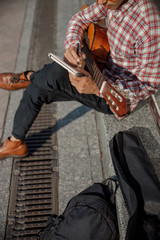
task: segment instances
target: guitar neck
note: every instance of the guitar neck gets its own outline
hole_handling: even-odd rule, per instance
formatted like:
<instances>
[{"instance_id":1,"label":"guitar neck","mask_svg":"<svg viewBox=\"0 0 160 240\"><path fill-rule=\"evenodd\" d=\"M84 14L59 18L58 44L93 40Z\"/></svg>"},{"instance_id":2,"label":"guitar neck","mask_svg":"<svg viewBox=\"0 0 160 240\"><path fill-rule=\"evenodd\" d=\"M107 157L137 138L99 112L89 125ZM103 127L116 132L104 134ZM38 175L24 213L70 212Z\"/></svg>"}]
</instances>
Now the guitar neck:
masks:
<instances>
[{"instance_id":1,"label":"guitar neck","mask_svg":"<svg viewBox=\"0 0 160 240\"><path fill-rule=\"evenodd\" d=\"M86 57L85 62L87 67L95 82L99 90L101 89L102 85L105 80L103 76L94 59L92 56L90 51L85 40L83 42L83 49L86 55Z\"/></svg>"},{"instance_id":2,"label":"guitar neck","mask_svg":"<svg viewBox=\"0 0 160 240\"><path fill-rule=\"evenodd\" d=\"M83 51L85 52L86 56L85 62L88 69L97 86L100 91L101 94L105 99L115 113L120 117L125 115L130 112L129 106L129 102L117 89L116 90L117 86L114 86L107 82L104 77L96 63L89 49L85 40L83 42Z\"/></svg>"}]
</instances>

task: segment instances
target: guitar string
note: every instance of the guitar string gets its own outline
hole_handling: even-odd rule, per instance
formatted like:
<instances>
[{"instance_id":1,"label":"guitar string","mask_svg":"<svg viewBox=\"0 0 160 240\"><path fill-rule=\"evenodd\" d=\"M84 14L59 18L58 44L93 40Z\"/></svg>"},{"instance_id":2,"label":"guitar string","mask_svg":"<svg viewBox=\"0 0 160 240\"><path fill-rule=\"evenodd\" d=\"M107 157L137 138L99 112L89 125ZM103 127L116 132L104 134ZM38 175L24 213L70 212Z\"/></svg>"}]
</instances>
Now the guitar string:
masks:
<instances>
[{"instance_id":1,"label":"guitar string","mask_svg":"<svg viewBox=\"0 0 160 240\"><path fill-rule=\"evenodd\" d=\"M101 86L104 81L105 81L105 87L104 87L107 91L111 92L111 90L115 93L114 95L115 97L118 101L123 101L121 100L122 98L122 97L118 95L118 93L109 86L108 85L108 84L104 79L101 72L100 71L96 65L97 64L91 64L93 65L92 68L90 66L90 72L92 72L92 75L95 81L95 84L96 82L98 88L100 89Z\"/></svg>"},{"instance_id":2,"label":"guitar string","mask_svg":"<svg viewBox=\"0 0 160 240\"><path fill-rule=\"evenodd\" d=\"M113 97L120 102L122 102L124 98L122 93L120 97L120 93L115 89L110 86L104 78L96 63L93 60L87 47L85 45L85 52L87 57L86 60L87 67L88 67L91 74L94 79L95 82L99 90L105 80L105 84L104 89L108 91L109 92L113 91L112 94ZM115 103L111 98L109 98L110 102ZM110 97L109 95L107 93L106 95ZM88 62L87 60L88 58ZM113 94L114 92L114 96Z\"/></svg>"},{"instance_id":3,"label":"guitar string","mask_svg":"<svg viewBox=\"0 0 160 240\"><path fill-rule=\"evenodd\" d=\"M92 58L89 50L85 41L84 42L84 49L87 57L86 60L87 66L89 69L90 73L91 73L93 78L94 78L96 84L99 89L101 88L103 82L105 81L103 76L102 75L102 74L95 62L94 62ZM91 65L90 63L91 61Z\"/></svg>"},{"instance_id":4,"label":"guitar string","mask_svg":"<svg viewBox=\"0 0 160 240\"><path fill-rule=\"evenodd\" d=\"M105 83L105 88L108 84L108 88L107 90L111 91L111 90L118 96L115 98L119 98L120 102L122 98L123 99L124 99L126 98L123 93L123 92L118 89L117 91L116 87L117 88L116 84L114 87L110 86L110 85L104 78L101 72L96 64L95 62L94 67L96 72L97 71L98 73L96 81L98 87L100 82L101 86L102 84L105 80L106 85ZM121 95L123 96L120 96Z\"/></svg>"},{"instance_id":5,"label":"guitar string","mask_svg":"<svg viewBox=\"0 0 160 240\"><path fill-rule=\"evenodd\" d=\"M104 88L110 92L111 92L111 89L115 94L116 95L118 96L115 96L117 99L121 101L122 97L118 95L120 94L118 93L114 90L112 90L112 89L104 79L101 72L100 71L96 65L95 63L93 66L94 73L93 76L98 87L100 88L100 87L104 81L106 82L104 83L106 83Z\"/></svg>"},{"instance_id":6,"label":"guitar string","mask_svg":"<svg viewBox=\"0 0 160 240\"><path fill-rule=\"evenodd\" d=\"M117 87L119 86L114 87L110 86L110 85L104 78L104 77L101 72L96 63L95 63L93 58L90 52L86 43L85 41L84 43L84 47L86 55L86 59L85 61L88 68L94 80L97 85L98 89L101 89L101 87L104 81L105 81L105 84L102 93L108 103L112 105L111 108L115 108L114 109L117 113L118 115L118 111L121 113L124 107L125 101L127 98L122 92L119 88L117 91ZM107 91L114 97L115 94L115 100L114 102L111 96L106 92ZM117 98L120 103L121 101L121 104L116 105L117 100ZM113 92L111 94L111 89ZM121 109L121 110L119 109L120 107ZM112 94L115 93L114 95ZM123 108L122 106L123 103ZM106 91L104 91L105 89Z\"/></svg>"},{"instance_id":7,"label":"guitar string","mask_svg":"<svg viewBox=\"0 0 160 240\"><path fill-rule=\"evenodd\" d=\"M102 74L95 63L91 64L88 64L89 68L89 70L94 79L96 83L98 88L100 89L100 87L104 81L105 81L106 85L105 83L104 89L108 91L109 92L111 91L111 87L107 85L109 84L104 80L104 76L103 78ZM111 103L109 104L112 104L112 108L113 106L116 112L117 110L118 112L119 108L115 101L112 99L111 98L106 92L104 93L103 91L103 93L107 99L105 100Z\"/></svg>"}]
</instances>

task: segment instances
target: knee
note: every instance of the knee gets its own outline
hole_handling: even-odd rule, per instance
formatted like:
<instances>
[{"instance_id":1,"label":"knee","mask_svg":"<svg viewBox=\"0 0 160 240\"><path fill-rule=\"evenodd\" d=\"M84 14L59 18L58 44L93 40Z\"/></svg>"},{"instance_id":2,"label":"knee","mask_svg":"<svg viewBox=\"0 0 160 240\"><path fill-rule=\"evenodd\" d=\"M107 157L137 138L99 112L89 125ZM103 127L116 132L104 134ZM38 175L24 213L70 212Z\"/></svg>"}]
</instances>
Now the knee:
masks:
<instances>
[{"instance_id":1,"label":"knee","mask_svg":"<svg viewBox=\"0 0 160 240\"><path fill-rule=\"evenodd\" d=\"M47 91L38 87L31 83L24 92L24 94L22 100L22 101L26 101L24 102L26 103L32 108L39 110L40 107L47 101L48 93Z\"/></svg>"},{"instance_id":2,"label":"knee","mask_svg":"<svg viewBox=\"0 0 160 240\"><path fill-rule=\"evenodd\" d=\"M44 65L44 67L40 70L39 71L32 74L31 78L31 82L35 85L42 89L51 90L59 88L58 86L65 80L68 75L68 72L58 64L54 62L53 63Z\"/></svg>"}]
</instances>

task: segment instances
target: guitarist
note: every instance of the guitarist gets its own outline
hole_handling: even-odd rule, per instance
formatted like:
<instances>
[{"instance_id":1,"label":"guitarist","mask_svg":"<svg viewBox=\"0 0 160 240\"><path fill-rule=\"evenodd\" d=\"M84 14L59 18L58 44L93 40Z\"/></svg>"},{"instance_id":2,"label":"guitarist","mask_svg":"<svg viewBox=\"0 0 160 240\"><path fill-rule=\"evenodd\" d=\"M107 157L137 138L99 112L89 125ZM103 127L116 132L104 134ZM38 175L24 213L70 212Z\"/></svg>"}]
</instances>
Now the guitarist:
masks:
<instances>
[{"instance_id":1,"label":"guitarist","mask_svg":"<svg viewBox=\"0 0 160 240\"><path fill-rule=\"evenodd\" d=\"M106 81L119 87L128 97L130 101L130 112L134 109L140 100L146 99L151 95L156 93L160 84L160 76L159 72L160 66L160 23L159 16L154 7L149 0L98 0L87 8L74 15L70 20L66 35L65 44L65 59L73 65L81 67L81 62L85 55L81 53L81 48L84 32L92 22L97 22L107 17L107 33L110 49L110 54L108 57L107 62L103 71L103 75ZM101 91L96 84L90 73L79 68L85 75L84 77L76 77L70 74L64 69L56 63L52 63L44 66L44 68L37 72L29 71L20 74L4 73L0 75L0 87L9 90L14 90L28 86L25 92L15 115L12 136L5 140L0 148L0 160L10 156L24 156L28 153L26 144L23 140L26 134L36 117L44 103L50 103L54 101L69 101L76 100L96 110L108 114L112 113L106 101L101 95ZM80 47L79 54L77 54L77 43Z\"/></svg>"}]
</instances>

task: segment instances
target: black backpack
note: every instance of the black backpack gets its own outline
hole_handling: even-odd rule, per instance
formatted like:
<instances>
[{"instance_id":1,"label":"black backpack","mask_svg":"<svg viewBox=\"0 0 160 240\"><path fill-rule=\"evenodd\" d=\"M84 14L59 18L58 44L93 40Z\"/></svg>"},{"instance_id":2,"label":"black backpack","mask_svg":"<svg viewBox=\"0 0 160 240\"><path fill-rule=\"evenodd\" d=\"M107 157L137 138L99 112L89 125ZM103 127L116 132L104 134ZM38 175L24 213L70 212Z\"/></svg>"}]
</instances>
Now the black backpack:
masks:
<instances>
[{"instance_id":1,"label":"black backpack","mask_svg":"<svg viewBox=\"0 0 160 240\"><path fill-rule=\"evenodd\" d=\"M128 211L129 215L129 219L126 232L125 240L160 240L160 183L155 172L155 171L147 154L137 133L133 131L125 131L123 132L119 132L114 136L110 142L110 147L113 164L118 180Z\"/></svg>"},{"instance_id":2,"label":"black backpack","mask_svg":"<svg viewBox=\"0 0 160 240\"><path fill-rule=\"evenodd\" d=\"M47 223L47 227L42 230L39 234L39 239L42 240L76 240L114 240L118 239L118 228L116 212L114 201L115 192L117 188L116 179L108 179L106 183L96 183L92 185L71 199L68 204L63 214L59 216L55 215L50 216Z\"/></svg>"}]
</instances>

